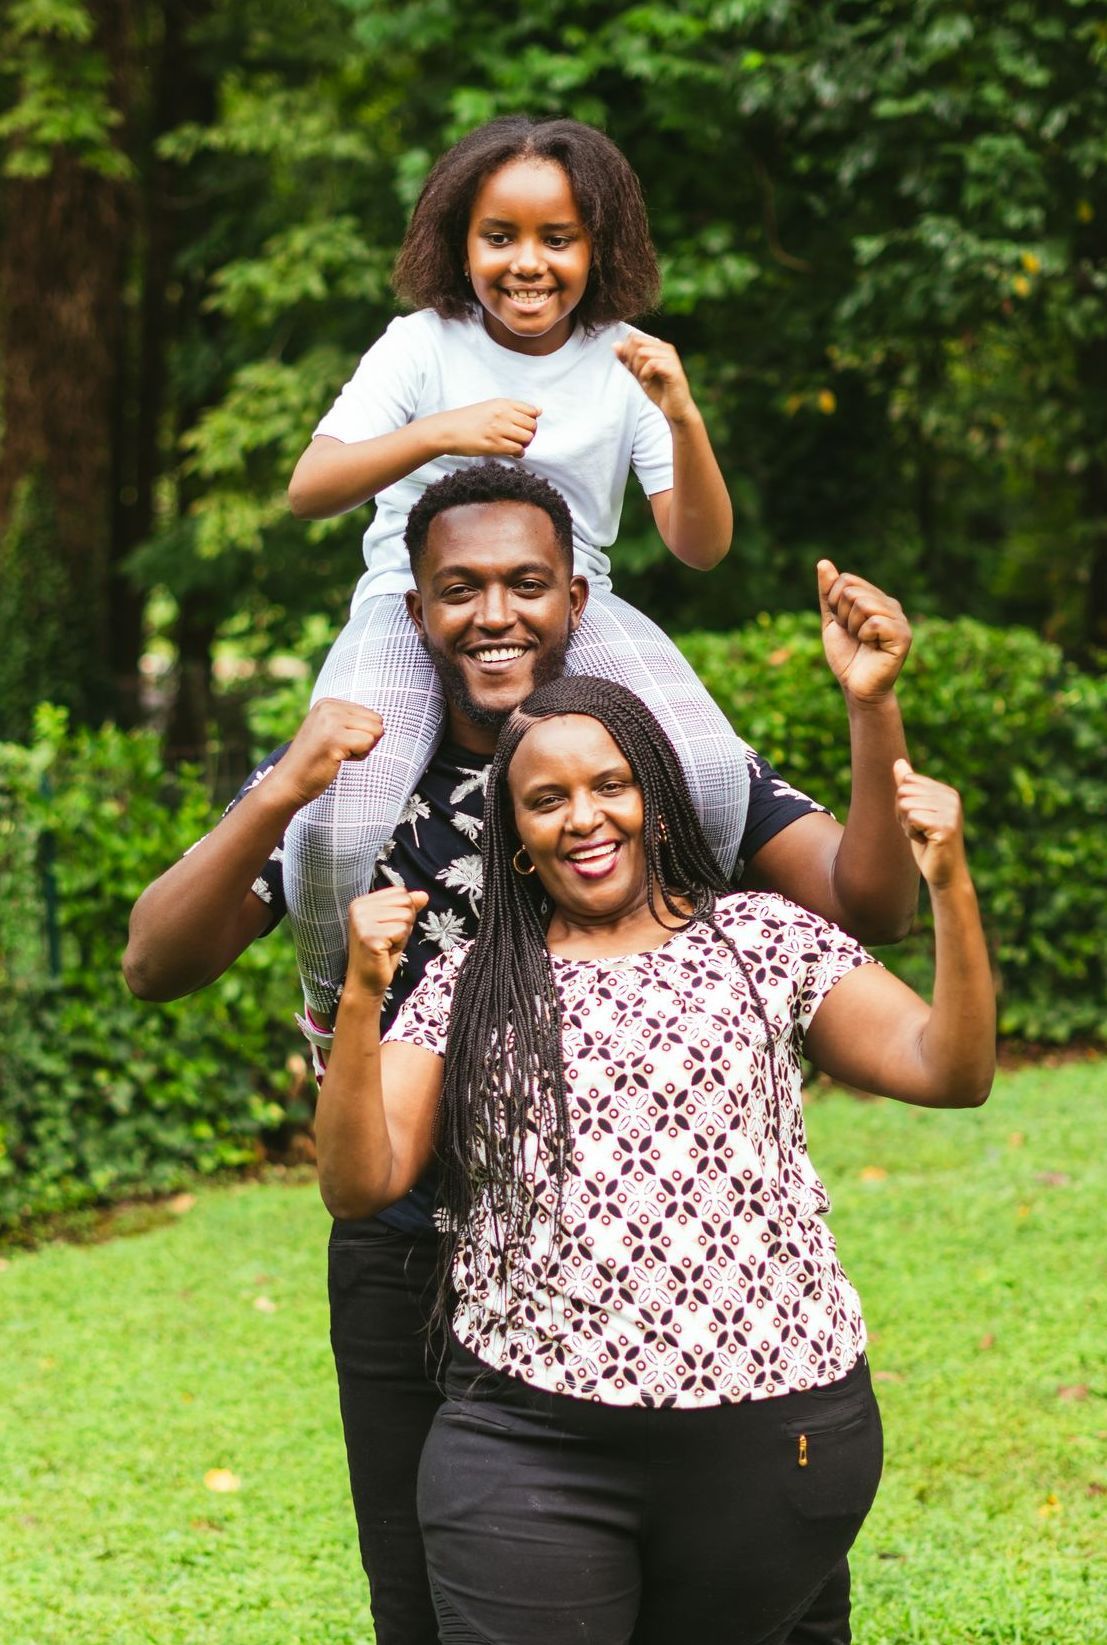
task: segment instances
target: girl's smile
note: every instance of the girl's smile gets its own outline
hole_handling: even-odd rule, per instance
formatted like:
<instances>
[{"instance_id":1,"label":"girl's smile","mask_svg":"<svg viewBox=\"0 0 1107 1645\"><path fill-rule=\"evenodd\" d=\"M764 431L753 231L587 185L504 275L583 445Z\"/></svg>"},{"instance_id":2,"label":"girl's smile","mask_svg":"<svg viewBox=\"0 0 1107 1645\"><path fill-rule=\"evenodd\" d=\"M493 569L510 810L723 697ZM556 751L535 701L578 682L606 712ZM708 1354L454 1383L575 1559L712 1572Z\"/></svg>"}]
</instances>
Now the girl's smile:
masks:
<instances>
[{"instance_id":1,"label":"girl's smile","mask_svg":"<svg viewBox=\"0 0 1107 1645\"><path fill-rule=\"evenodd\" d=\"M591 262L591 242L565 171L551 161L521 158L507 163L484 180L474 198L466 244L466 272L483 312L484 325L492 339L513 351L541 355L553 353L567 341L573 329L573 315L586 291Z\"/></svg>"}]
</instances>

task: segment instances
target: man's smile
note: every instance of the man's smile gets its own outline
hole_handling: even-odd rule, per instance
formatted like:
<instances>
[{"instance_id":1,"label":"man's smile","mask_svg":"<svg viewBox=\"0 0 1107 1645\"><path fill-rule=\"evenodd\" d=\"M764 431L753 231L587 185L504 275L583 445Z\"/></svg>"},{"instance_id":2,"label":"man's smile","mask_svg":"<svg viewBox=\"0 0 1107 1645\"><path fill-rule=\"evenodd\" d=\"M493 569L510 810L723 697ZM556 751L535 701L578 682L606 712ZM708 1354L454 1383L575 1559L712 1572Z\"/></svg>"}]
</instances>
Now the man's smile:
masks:
<instances>
[{"instance_id":1,"label":"man's smile","mask_svg":"<svg viewBox=\"0 0 1107 1645\"><path fill-rule=\"evenodd\" d=\"M506 672L512 664L523 658L532 647L521 644L489 644L469 648L464 654L479 665L483 671Z\"/></svg>"}]
</instances>

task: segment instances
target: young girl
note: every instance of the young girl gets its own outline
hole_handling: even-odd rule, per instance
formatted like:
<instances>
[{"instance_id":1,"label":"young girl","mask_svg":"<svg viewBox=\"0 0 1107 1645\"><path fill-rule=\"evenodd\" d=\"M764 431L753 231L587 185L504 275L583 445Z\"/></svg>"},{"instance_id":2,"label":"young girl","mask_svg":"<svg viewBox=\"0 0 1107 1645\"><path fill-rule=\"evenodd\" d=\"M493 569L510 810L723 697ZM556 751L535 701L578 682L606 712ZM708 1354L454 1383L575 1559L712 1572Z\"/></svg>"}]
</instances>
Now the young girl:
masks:
<instances>
[{"instance_id":1,"label":"young girl","mask_svg":"<svg viewBox=\"0 0 1107 1645\"><path fill-rule=\"evenodd\" d=\"M727 491L675 349L623 323L655 305L660 281L638 180L618 148L600 132L575 121L511 117L472 132L437 162L422 192L395 267L394 288L416 312L393 322L362 360L297 465L288 492L300 517L323 518L375 499L377 511L364 536L365 571L354 595L351 620L334 645L312 695L355 700L381 712L387 734L369 762L347 762L332 788L299 815L287 838L285 881L307 1004L320 1027L333 1016L345 969L347 906L370 885L374 868L442 734L442 699L434 669L407 615L403 598L412 581L403 535L408 511L425 488L450 470L489 458L522 460L563 492L574 519L575 570L591 582L590 602L568 652L568 671L601 675L631 688L652 708L677 748L709 841L725 871L733 868L743 829L748 782L743 746L672 643L655 625L611 592L607 550L615 540L628 471L634 467L667 547L684 563L706 571L720 562L731 544L732 515Z\"/></svg>"}]
</instances>

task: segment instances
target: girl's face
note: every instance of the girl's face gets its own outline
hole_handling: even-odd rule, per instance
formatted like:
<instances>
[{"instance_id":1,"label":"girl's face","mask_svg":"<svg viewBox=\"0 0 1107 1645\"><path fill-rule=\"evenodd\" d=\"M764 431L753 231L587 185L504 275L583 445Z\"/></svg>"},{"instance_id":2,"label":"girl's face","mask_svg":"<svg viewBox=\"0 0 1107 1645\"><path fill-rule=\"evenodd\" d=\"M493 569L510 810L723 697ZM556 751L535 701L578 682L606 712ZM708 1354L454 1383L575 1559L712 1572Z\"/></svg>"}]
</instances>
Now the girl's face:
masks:
<instances>
[{"instance_id":1,"label":"girl's face","mask_svg":"<svg viewBox=\"0 0 1107 1645\"><path fill-rule=\"evenodd\" d=\"M591 261L591 243L566 173L555 162L518 158L486 177L474 197L466 243L466 271L483 312L485 328L497 343L514 351L537 355L552 354L568 340L573 327L573 314L585 293Z\"/></svg>"},{"instance_id":2,"label":"girl's face","mask_svg":"<svg viewBox=\"0 0 1107 1645\"><path fill-rule=\"evenodd\" d=\"M624 754L604 727L592 717L573 715L540 720L525 734L510 764L508 782L516 831L557 911L577 924L606 923L634 912L647 903L642 794Z\"/></svg>"}]
</instances>

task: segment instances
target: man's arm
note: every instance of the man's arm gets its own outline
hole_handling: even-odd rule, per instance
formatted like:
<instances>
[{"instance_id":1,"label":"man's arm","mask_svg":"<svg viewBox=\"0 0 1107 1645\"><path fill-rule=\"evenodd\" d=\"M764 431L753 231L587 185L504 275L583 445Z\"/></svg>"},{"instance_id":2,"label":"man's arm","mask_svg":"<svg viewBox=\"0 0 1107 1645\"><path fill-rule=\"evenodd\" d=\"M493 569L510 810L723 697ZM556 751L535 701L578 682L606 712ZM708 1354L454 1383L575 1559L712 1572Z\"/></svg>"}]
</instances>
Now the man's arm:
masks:
<instances>
[{"instance_id":1,"label":"man's arm","mask_svg":"<svg viewBox=\"0 0 1107 1645\"><path fill-rule=\"evenodd\" d=\"M252 888L297 811L329 786L343 760L364 758L384 732L380 718L372 709L326 698L313 706L285 754L198 845L143 892L132 910L128 942L122 964L130 991L142 999L166 1001L192 993L218 978L269 925L270 910Z\"/></svg>"},{"instance_id":2,"label":"man's arm","mask_svg":"<svg viewBox=\"0 0 1107 1645\"><path fill-rule=\"evenodd\" d=\"M817 566L825 655L845 695L850 728L852 787L850 807L845 827L824 813L798 818L760 847L750 861L742 883L749 888L774 890L835 923L867 945L896 942L908 933L917 907L918 873L909 843L896 817L894 763L908 754L894 685L911 645L911 629L898 603L861 578L839 572L825 559Z\"/></svg>"}]
</instances>

